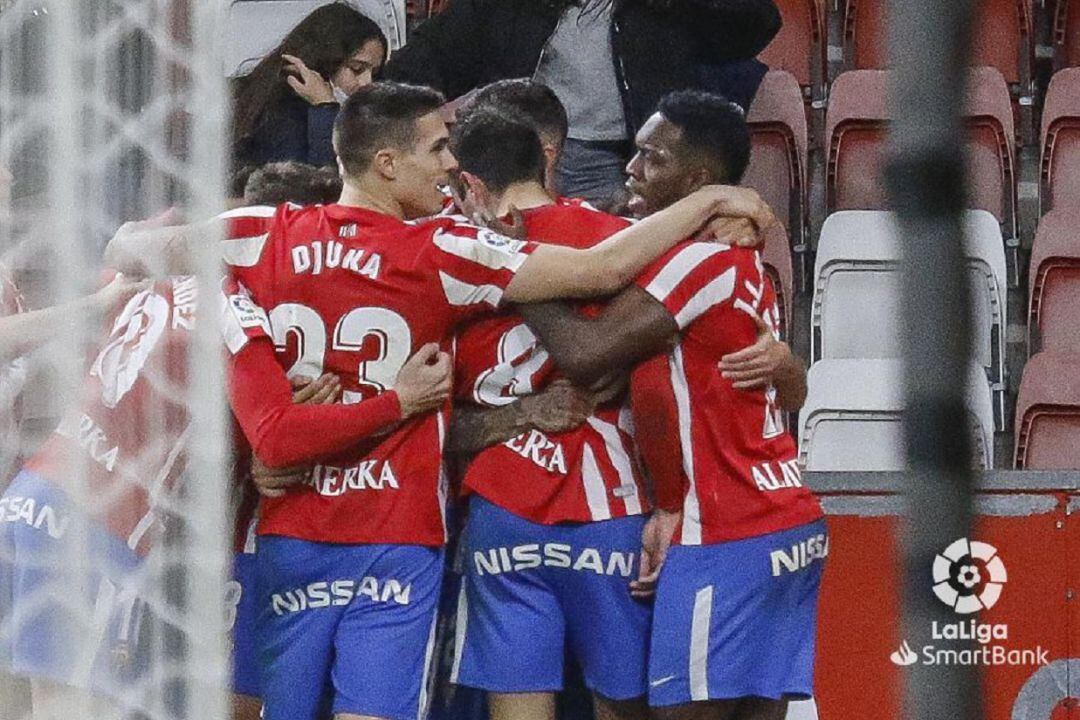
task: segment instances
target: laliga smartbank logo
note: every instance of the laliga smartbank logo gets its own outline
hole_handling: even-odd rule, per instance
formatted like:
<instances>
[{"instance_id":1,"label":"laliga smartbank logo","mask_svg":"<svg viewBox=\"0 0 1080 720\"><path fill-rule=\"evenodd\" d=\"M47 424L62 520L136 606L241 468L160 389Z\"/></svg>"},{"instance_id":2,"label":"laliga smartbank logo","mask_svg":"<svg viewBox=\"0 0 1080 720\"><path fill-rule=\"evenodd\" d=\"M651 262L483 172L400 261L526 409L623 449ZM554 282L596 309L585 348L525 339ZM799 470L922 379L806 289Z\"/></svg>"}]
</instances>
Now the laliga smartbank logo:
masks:
<instances>
[{"instance_id":1,"label":"laliga smartbank logo","mask_svg":"<svg viewBox=\"0 0 1080 720\"><path fill-rule=\"evenodd\" d=\"M931 639L941 643L914 648L905 639L898 649L890 654L890 661L899 666L909 666L919 663L930 666L937 665L1046 665L1049 661L1047 651L1040 646L1032 648L1010 648L1005 643L1009 640L1008 625L1003 623L987 624L971 618L953 623L939 624L936 620L931 623ZM935 556L932 569L933 592L960 617L991 608L999 601L1008 578L1005 564L995 546L961 537ZM977 647L949 647L957 641L977 641Z\"/></svg>"}]
</instances>

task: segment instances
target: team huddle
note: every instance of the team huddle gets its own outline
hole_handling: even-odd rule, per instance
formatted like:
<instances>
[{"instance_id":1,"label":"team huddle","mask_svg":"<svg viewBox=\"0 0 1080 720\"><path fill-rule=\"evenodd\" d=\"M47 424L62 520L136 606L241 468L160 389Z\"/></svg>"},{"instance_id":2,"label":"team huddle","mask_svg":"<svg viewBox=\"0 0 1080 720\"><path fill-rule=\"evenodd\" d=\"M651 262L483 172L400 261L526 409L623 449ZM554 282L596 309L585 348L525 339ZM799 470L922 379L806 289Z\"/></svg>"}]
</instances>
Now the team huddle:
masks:
<instances>
[{"instance_id":1,"label":"team huddle","mask_svg":"<svg viewBox=\"0 0 1080 720\"><path fill-rule=\"evenodd\" d=\"M790 700L811 697L818 589L829 540L819 504L803 483L783 414L802 405L805 369L779 339L777 297L761 259L759 236L776 219L755 193L737 186L749 160L749 136L741 110L717 95L687 91L667 95L636 137L637 153L627 168L632 222L552 192L551 178L566 131L566 115L552 91L531 81L502 81L480 91L447 128L441 94L427 88L375 82L343 102L333 142L343 186L337 202L247 206L200 225L130 228L112 241L105 260L124 274L161 277L126 302L92 368L81 402L0 499L0 540L15 550L0 558L0 617L16 619L0 659L14 674L118 697L125 683L107 657L119 638L137 635L141 616L131 582L168 523L159 505L183 483L209 481L183 476L189 414L169 388L191 383L186 349L200 291L190 273L200 245L217 241L226 266L220 316L236 427L234 487L236 518L234 693L259 698L266 720L426 717L437 675L485 692L493 719L553 720L568 657L579 668L601 718L781 719ZM98 580L108 609L93 659L66 654L64 603L42 598L43 570L18 558L62 558L65 520L77 507L92 518L84 536L103 561ZM453 618L452 662L440 663L440 598L448 568L447 543L460 543L461 588ZM86 464L91 498L70 498L61 481L72 456Z\"/></svg>"}]
</instances>

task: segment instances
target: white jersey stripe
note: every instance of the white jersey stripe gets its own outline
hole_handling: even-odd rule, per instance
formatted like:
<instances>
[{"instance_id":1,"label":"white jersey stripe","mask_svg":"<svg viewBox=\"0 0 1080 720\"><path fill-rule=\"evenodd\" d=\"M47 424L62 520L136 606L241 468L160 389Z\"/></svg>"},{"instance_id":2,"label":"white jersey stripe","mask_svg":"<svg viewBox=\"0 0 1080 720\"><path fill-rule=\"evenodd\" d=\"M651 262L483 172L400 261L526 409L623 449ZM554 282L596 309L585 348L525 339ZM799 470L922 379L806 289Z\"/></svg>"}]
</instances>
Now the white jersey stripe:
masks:
<instances>
[{"instance_id":1,"label":"white jersey stripe","mask_svg":"<svg viewBox=\"0 0 1080 720\"><path fill-rule=\"evenodd\" d=\"M689 391L680 342L672 352L669 359L673 389L678 413L679 437L683 458L684 472L688 480L689 486L684 502L681 537L681 545L700 545L702 541L702 531L700 519L700 508L694 471L690 399Z\"/></svg>"},{"instance_id":2,"label":"white jersey stripe","mask_svg":"<svg viewBox=\"0 0 1080 720\"><path fill-rule=\"evenodd\" d=\"M230 266L239 267L252 267L257 265L270 234L266 233L261 235L242 238L228 239L221 242L220 246L224 262Z\"/></svg>"},{"instance_id":3,"label":"white jersey stripe","mask_svg":"<svg viewBox=\"0 0 1080 720\"><path fill-rule=\"evenodd\" d=\"M680 329L685 329L699 317L711 308L727 300L733 295L736 269L732 267L708 283L691 298L675 316L676 323Z\"/></svg>"},{"instance_id":4,"label":"white jersey stripe","mask_svg":"<svg viewBox=\"0 0 1080 720\"><path fill-rule=\"evenodd\" d=\"M708 663L711 617L713 596L713 586L707 586L697 591L694 602L691 629L689 660L689 676L691 701L709 700L708 679Z\"/></svg>"},{"instance_id":5,"label":"white jersey stripe","mask_svg":"<svg viewBox=\"0 0 1080 720\"><path fill-rule=\"evenodd\" d=\"M448 477L444 455L446 432L446 423L442 409L437 412L437 424L440 459L437 493L440 514L443 531L444 541L448 541L448 527L446 517L448 498Z\"/></svg>"},{"instance_id":6,"label":"white jersey stripe","mask_svg":"<svg viewBox=\"0 0 1080 720\"><path fill-rule=\"evenodd\" d=\"M605 442L606 450L620 480L620 486L614 493L625 502L627 515L639 515L642 511L640 499L638 495L637 488L632 460L627 453L617 427L591 415L588 420L588 424L602 436Z\"/></svg>"},{"instance_id":7,"label":"white jersey stripe","mask_svg":"<svg viewBox=\"0 0 1080 720\"><path fill-rule=\"evenodd\" d=\"M454 655L450 677L450 682L454 684L458 683L459 676L467 630L468 606L466 587L467 580L463 577L459 593L455 624Z\"/></svg>"},{"instance_id":8,"label":"white jersey stripe","mask_svg":"<svg viewBox=\"0 0 1080 720\"><path fill-rule=\"evenodd\" d=\"M506 269L516 271L527 259L528 255L520 252L525 242L503 236L488 230L481 229L475 238L444 231L436 232L432 239L435 245L445 252L494 270Z\"/></svg>"},{"instance_id":9,"label":"white jersey stripe","mask_svg":"<svg viewBox=\"0 0 1080 720\"><path fill-rule=\"evenodd\" d=\"M276 206L259 205L257 206L252 206L236 208L222 213L217 216L218 220L223 220L235 218L249 217L264 218L273 217L277 210Z\"/></svg>"},{"instance_id":10,"label":"white jersey stripe","mask_svg":"<svg viewBox=\"0 0 1080 720\"><path fill-rule=\"evenodd\" d=\"M485 302L496 309L502 300L502 290L495 285L487 284L478 286L459 280L440 270L439 274L447 300L453 306L469 306Z\"/></svg>"},{"instance_id":11,"label":"white jersey stripe","mask_svg":"<svg viewBox=\"0 0 1080 720\"><path fill-rule=\"evenodd\" d=\"M715 243L700 242L690 244L674 256L644 289L659 301L664 302L667 297L695 268L711 256L729 250L729 246Z\"/></svg>"},{"instance_id":12,"label":"white jersey stripe","mask_svg":"<svg viewBox=\"0 0 1080 720\"><path fill-rule=\"evenodd\" d=\"M612 517L607 498L607 490L593 452L590 446L585 444L583 448L582 467L582 478L587 501L593 521L607 520Z\"/></svg>"}]
</instances>

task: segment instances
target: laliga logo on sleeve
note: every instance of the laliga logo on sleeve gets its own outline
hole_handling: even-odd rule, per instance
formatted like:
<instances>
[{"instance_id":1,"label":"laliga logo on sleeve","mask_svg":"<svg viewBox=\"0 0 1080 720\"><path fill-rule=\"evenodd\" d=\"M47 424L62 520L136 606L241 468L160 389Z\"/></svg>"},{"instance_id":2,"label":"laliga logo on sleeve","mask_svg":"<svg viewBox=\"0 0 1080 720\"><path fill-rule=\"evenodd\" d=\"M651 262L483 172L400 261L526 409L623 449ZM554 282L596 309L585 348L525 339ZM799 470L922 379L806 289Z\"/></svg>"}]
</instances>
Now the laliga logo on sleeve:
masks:
<instances>
[{"instance_id":1,"label":"laliga logo on sleeve","mask_svg":"<svg viewBox=\"0 0 1080 720\"><path fill-rule=\"evenodd\" d=\"M1007 572L996 548L986 543L960 538L934 558L933 568L934 592L941 601L951 607L959 614L969 614L991 608L998 601L1007 578Z\"/></svg>"}]
</instances>

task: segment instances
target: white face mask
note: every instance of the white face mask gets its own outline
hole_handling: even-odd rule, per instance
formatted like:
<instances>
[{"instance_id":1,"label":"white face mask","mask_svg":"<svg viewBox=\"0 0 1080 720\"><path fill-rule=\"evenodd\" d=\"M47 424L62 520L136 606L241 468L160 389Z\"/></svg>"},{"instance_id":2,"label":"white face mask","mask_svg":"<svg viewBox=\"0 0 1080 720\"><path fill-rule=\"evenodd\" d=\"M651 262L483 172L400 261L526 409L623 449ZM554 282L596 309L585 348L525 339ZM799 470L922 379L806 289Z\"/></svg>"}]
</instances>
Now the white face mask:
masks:
<instances>
[{"instance_id":1,"label":"white face mask","mask_svg":"<svg viewBox=\"0 0 1080 720\"><path fill-rule=\"evenodd\" d=\"M349 95L343 90L331 81L331 86L333 95L336 102L342 104L348 99Z\"/></svg>"}]
</instances>

